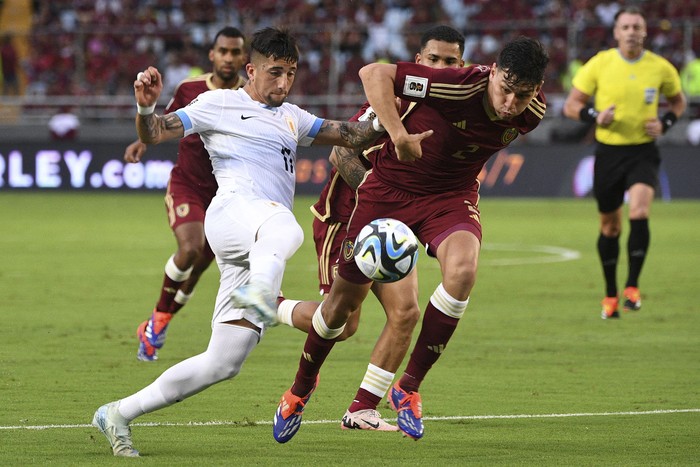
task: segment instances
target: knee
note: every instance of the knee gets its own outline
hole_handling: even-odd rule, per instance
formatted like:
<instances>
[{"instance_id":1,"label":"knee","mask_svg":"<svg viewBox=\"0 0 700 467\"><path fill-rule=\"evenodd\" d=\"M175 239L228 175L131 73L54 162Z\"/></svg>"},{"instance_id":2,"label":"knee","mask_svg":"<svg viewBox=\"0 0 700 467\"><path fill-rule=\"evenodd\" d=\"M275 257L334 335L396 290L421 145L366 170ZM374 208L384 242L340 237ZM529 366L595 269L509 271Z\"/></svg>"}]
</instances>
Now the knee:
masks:
<instances>
[{"instance_id":1,"label":"knee","mask_svg":"<svg viewBox=\"0 0 700 467\"><path fill-rule=\"evenodd\" d=\"M240 372L240 365L228 361L214 360L216 361L211 361L208 370L210 377L210 381L218 382L233 378Z\"/></svg>"},{"instance_id":2,"label":"knee","mask_svg":"<svg viewBox=\"0 0 700 467\"><path fill-rule=\"evenodd\" d=\"M186 260L187 264L192 265L198 260L202 252L203 245L193 241L185 241L180 244L178 248L178 255L182 258Z\"/></svg>"},{"instance_id":3,"label":"knee","mask_svg":"<svg viewBox=\"0 0 700 467\"><path fill-rule=\"evenodd\" d=\"M477 268L476 262L470 262L466 261L454 265L445 272L443 279L443 284L450 284L455 285L449 288L453 290L455 286L460 291L466 293L467 296L475 284ZM464 298L455 296L455 298L460 300ZM458 295L463 295L460 292Z\"/></svg>"},{"instance_id":4,"label":"knee","mask_svg":"<svg viewBox=\"0 0 700 467\"><path fill-rule=\"evenodd\" d=\"M397 332L411 334L419 321L421 315L421 311L417 304L412 303L404 306L399 306L392 310L387 310L387 320L390 326Z\"/></svg>"},{"instance_id":5,"label":"knee","mask_svg":"<svg viewBox=\"0 0 700 467\"><path fill-rule=\"evenodd\" d=\"M304 232L300 225L295 222L294 224L294 228L289 229L289 232L284 233L291 236L292 245L296 246L295 251L303 244L304 238Z\"/></svg>"},{"instance_id":6,"label":"knee","mask_svg":"<svg viewBox=\"0 0 700 467\"><path fill-rule=\"evenodd\" d=\"M621 226L619 222L605 222L601 224L601 232L603 236L608 237L618 237L621 233Z\"/></svg>"}]
</instances>

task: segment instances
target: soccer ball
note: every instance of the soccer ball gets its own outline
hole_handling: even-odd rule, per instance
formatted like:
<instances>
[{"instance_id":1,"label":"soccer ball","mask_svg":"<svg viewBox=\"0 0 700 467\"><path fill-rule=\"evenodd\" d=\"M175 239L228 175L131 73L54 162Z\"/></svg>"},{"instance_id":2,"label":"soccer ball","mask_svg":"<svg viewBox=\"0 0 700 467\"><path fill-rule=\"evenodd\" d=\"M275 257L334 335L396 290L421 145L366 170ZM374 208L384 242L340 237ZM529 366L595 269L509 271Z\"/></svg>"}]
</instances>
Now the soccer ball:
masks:
<instances>
[{"instance_id":1,"label":"soccer ball","mask_svg":"<svg viewBox=\"0 0 700 467\"><path fill-rule=\"evenodd\" d=\"M354 260L363 274L374 281L381 282L395 282L407 276L415 267L418 257L419 244L415 236L408 226L399 220L388 218L380 218L373 221L363 227L356 239L354 246Z\"/></svg>"}]
</instances>

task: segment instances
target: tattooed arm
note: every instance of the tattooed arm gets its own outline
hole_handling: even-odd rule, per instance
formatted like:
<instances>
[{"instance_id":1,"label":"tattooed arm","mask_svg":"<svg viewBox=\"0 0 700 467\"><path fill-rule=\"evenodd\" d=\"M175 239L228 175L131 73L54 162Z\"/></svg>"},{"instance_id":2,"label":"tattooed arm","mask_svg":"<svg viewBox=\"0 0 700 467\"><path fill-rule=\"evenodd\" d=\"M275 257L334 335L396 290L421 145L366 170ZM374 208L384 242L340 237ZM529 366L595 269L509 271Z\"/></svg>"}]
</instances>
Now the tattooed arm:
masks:
<instances>
[{"instance_id":1,"label":"tattooed arm","mask_svg":"<svg viewBox=\"0 0 700 467\"><path fill-rule=\"evenodd\" d=\"M375 139L383 133L374 130L371 121L357 122L352 122L329 120L324 120L314 140L314 145L333 145L360 149L365 147L372 143Z\"/></svg>"},{"instance_id":2,"label":"tattooed arm","mask_svg":"<svg viewBox=\"0 0 700 467\"><path fill-rule=\"evenodd\" d=\"M184 136L184 128L179 117L173 113L163 116L159 116L154 113L155 106L163 88L162 74L154 67L150 67L138 74L134 84L134 89L138 110L136 118L136 130L141 142L149 144L156 144L163 141Z\"/></svg>"},{"instance_id":3,"label":"tattooed arm","mask_svg":"<svg viewBox=\"0 0 700 467\"><path fill-rule=\"evenodd\" d=\"M367 170L360 160L362 152L355 149L335 146L331 152L329 157L330 161L337 169L343 179L351 188L356 189L362 181Z\"/></svg>"},{"instance_id":4,"label":"tattooed arm","mask_svg":"<svg viewBox=\"0 0 700 467\"><path fill-rule=\"evenodd\" d=\"M156 144L170 139L181 138L184 136L184 127L178 115L174 113L170 113L164 116L160 116L153 113L148 115L143 115L137 114L136 123L136 128L140 141L147 144Z\"/></svg>"}]
</instances>

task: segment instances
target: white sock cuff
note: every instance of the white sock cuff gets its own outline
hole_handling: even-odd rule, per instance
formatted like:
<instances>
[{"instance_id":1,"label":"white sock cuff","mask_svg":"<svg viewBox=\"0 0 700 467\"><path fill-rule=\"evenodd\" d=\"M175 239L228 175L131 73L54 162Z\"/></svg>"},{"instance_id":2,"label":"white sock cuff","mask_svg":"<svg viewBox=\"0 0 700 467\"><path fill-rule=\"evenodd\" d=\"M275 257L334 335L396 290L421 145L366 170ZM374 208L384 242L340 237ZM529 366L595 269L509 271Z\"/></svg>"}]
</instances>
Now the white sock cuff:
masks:
<instances>
[{"instance_id":1,"label":"white sock cuff","mask_svg":"<svg viewBox=\"0 0 700 467\"><path fill-rule=\"evenodd\" d=\"M383 398L391 386L394 378L395 374L390 372L370 363L368 367L362 382L360 388L364 389L378 397Z\"/></svg>"},{"instance_id":2,"label":"white sock cuff","mask_svg":"<svg viewBox=\"0 0 700 467\"><path fill-rule=\"evenodd\" d=\"M174 255L172 255L167 262L165 266L165 273L168 277L174 281L179 282L184 282L190 277L193 267L188 268L187 270L183 271L178 268L174 262Z\"/></svg>"},{"instance_id":3,"label":"white sock cuff","mask_svg":"<svg viewBox=\"0 0 700 467\"><path fill-rule=\"evenodd\" d=\"M430 302L441 312L453 318L460 319L466 310L469 301L469 297L463 301L458 300L449 295L444 288L443 284L440 283L431 297Z\"/></svg>"},{"instance_id":4,"label":"white sock cuff","mask_svg":"<svg viewBox=\"0 0 700 467\"><path fill-rule=\"evenodd\" d=\"M293 300L285 299L280 303L278 307L277 314L278 320L282 323L293 327L293 323L292 316L294 307L302 301L298 300Z\"/></svg>"},{"instance_id":5,"label":"white sock cuff","mask_svg":"<svg viewBox=\"0 0 700 467\"><path fill-rule=\"evenodd\" d=\"M177 304L183 305L187 304L191 298L194 294L193 290L190 294L186 294L180 290L178 290L175 295L174 300Z\"/></svg>"},{"instance_id":6,"label":"white sock cuff","mask_svg":"<svg viewBox=\"0 0 700 467\"><path fill-rule=\"evenodd\" d=\"M340 328L332 329L328 327L323 318L321 311L323 301L318 307L312 318L312 325L320 337L324 339L329 340L333 339L337 337L342 333L345 328L345 323Z\"/></svg>"}]
</instances>

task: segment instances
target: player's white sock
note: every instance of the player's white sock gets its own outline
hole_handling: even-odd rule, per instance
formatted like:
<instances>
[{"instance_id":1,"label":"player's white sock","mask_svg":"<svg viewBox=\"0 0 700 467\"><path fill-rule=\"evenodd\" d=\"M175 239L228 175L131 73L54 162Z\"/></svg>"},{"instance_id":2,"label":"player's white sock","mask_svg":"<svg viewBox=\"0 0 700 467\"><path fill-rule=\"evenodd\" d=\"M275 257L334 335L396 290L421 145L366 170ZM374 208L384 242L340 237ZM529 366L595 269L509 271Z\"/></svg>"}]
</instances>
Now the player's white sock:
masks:
<instances>
[{"instance_id":1,"label":"player's white sock","mask_svg":"<svg viewBox=\"0 0 700 467\"><path fill-rule=\"evenodd\" d=\"M237 375L244 361L257 344L260 336L254 329L219 323L214 323L208 348L205 352L183 361L169 368L147 387L121 400L119 406L119 412L128 422L139 416L181 401L221 381L232 378Z\"/></svg>"},{"instance_id":2,"label":"player's white sock","mask_svg":"<svg viewBox=\"0 0 700 467\"><path fill-rule=\"evenodd\" d=\"M194 290L190 294L186 294L180 290L178 290L173 300L177 303L182 306L186 305L194 294Z\"/></svg>"},{"instance_id":3,"label":"player's white sock","mask_svg":"<svg viewBox=\"0 0 700 467\"><path fill-rule=\"evenodd\" d=\"M339 328L331 328L326 324L321 311L323 303L322 301L319 305L312 318L312 325L314 329L320 337L324 339L329 340L333 339L339 336L344 330L346 325L344 324Z\"/></svg>"},{"instance_id":4,"label":"player's white sock","mask_svg":"<svg viewBox=\"0 0 700 467\"><path fill-rule=\"evenodd\" d=\"M293 323L292 316L294 307L302 301L296 300L285 299L280 303L278 307L277 312L278 321L289 326L293 327Z\"/></svg>"},{"instance_id":5,"label":"player's white sock","mask_svg":"<svg viewBox=\"0 0 700 467\"><path fill-rule=\"evenodd\" d=\"M172 255L166 263L165 268L165 272L168 277L174 281L179 282L184 282L190 277L193 267L191 267L184 271L178 268L174 261L174 255Z\"/></svg>"},{"instance_id":6,"label":"player's white sock","mask_svg":"<svg viewBox=\"0 0 700 467\"><path fill-rule=\"evenodd\" d=\"M370 363L360 386L362 388L378 397L383 398L391 386L395 373L392 373Z\"/></svg>"},{"instance_id":7,"label":"player's white sock","mask_svg":"<svg viewBox=\"0 0 700 467\"><path fill-rule=\"evenodd\" d=\"M469 297L463 301L458 300L449 295L444 288L442 283L440 283L431 297L430 302L440 311L446 315L460 320L466 310L469 301Z\"/></svg>"}]
</instances>

